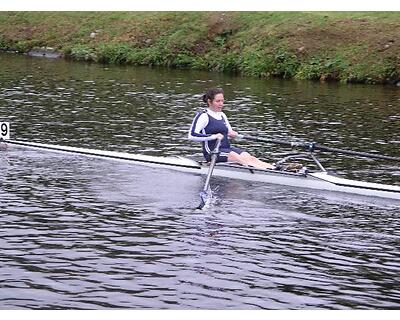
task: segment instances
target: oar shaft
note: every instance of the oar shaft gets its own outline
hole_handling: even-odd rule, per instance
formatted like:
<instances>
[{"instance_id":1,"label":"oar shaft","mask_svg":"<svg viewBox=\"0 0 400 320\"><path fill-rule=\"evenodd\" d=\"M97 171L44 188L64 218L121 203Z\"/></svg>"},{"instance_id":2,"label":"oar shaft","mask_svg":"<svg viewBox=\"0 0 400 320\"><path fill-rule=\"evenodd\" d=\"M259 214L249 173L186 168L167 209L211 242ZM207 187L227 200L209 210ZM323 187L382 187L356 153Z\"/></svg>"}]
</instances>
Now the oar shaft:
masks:
<instances>
[{"instance_id":1,"label":"oar shaft","mask_svg":"<svg viewBox=\"0 0 400 320\"><path fill-rule=\"evenodd\" d=\"M253 141L263 142L277 144L283 145L291 147L299 147L308 148L313 144L300 142L301 143L295 142L291 142L283 140L272 139L266 138L262 138L244 135L239 135L238 137L242 139Z\"/></svg>"},{"instance_id":2,"label":"oar shaft","mask_svg":"<svg viewBox=\"0 0 400 320\"><path fill-rule=\"evenodd\" d=\"M374 158L379 159L396 161L400 161L400 157L395 157L384 155L374 154L365 152L361 152L336 148L328 147L321 145L316 144L314 148L318 150L325 151L339 153L345 154L352 155L369 158Z\"/></svg>"},{"instance_id":3,"label":"oar shaft","mask_svg":"<svg viewBox=\"0 0 400 320\"><path fill-rule=\"evenodd\" d=\"M210 164L208 173L206 179L205 185L203 189L204 192L208 192L207 191L209 187L210 181L213 172L214 166L215 168L216 161L218 157L221 140L219 139L218 138L214 149L212 152Z\"/></svg>"},{"instance_id":4,"label":"oar shaft","mask_svg":"<svg viewBox=\"0 0 400 320\"><path fill-rule=\"evenodd\" d=\"M251 136L239 135L239 137L246 140L263 142L283 145L291 147L299 147L309 150L307 151L312 151L316 150L332 152L358 156L363 157L381 159L385 160L400 161L400 157L395 157L364 152L361 152L336 148L329 147L325 146L312 142L311 143L307 142L291 142L280 140L265 138L253 137Z\"/></svg>"}]
</instances>

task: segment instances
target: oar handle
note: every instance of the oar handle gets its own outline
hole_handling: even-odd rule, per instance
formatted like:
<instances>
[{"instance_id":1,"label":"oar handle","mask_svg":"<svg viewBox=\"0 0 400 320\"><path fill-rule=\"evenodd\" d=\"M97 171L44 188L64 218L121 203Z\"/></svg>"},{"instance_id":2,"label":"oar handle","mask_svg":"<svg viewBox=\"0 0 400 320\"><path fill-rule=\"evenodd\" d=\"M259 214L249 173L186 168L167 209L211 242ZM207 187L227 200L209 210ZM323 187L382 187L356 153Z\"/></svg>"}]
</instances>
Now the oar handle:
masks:
<instances>
[{"instance_id":1,"label":"oar handle","mask_svg":"<svg viewBox=\"0 0 400 320\"><path fill-rule=\"evenodd\" d=\"M342 149L329 147L317 144L316 142L292 142L281 140L266 138L262 138L244 135L239 134L238 138L252 141L256 141L270 143L278 144L288 146L292 148L296 147L300 147L308 151L312 152L316 150L332 152L358 156L362 157L379 159L395 161L400 161L400 157L395 157L370 153L362 152L355 151Z\"/></svg>"}]
</instances>

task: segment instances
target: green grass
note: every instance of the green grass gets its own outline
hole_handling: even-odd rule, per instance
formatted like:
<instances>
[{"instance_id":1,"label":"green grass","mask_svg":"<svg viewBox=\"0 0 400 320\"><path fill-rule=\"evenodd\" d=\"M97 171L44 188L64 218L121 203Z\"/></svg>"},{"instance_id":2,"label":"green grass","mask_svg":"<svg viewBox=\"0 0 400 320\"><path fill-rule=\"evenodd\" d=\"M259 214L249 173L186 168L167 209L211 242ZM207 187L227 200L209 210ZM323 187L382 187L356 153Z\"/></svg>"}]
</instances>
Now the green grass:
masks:
<instances>
[{"instance_id":1,"label":"green grass","mask_svg":"<svg viewBox=\"0 0 400 320\"><path fill-rule=\"evenodd\" d=\"M400 13L396 12L195 12L0 12L0 49L27 52L34 48L44 46L53 47L70 59L112 64L152 65L231 72L260 77L271 77L370 83L395 83L399 81L400 67L400 36L398 32L400 25Z\"/></svg>"}]
</instances>

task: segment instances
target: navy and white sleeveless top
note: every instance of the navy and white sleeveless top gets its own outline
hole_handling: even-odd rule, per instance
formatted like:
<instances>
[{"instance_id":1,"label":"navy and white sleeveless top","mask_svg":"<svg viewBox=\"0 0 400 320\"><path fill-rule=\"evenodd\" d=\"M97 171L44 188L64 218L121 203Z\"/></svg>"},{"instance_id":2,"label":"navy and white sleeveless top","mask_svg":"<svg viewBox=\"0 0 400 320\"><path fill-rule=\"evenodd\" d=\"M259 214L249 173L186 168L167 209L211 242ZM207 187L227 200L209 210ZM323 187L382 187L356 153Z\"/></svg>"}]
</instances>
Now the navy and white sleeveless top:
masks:
<instances>
[{"instance_id":1,"label":"navy and white sleeveless top","mask_svg":"<svg viewBox=\"0 0 400 320\"><path fill-rule=\"evenodd\" d=\"M215 137L212 136L219 133L225 135L221 143L220 149L228 151L230 148L230 143L228 137L228 131L232 129L226 116L223 112L215 112L209 109L207 109L197 113L194 119L190 128L188 138L194 141L198 141L202 143L203 153L206 158L215 147L216 141Z\"/></svg>"}]
</instances>

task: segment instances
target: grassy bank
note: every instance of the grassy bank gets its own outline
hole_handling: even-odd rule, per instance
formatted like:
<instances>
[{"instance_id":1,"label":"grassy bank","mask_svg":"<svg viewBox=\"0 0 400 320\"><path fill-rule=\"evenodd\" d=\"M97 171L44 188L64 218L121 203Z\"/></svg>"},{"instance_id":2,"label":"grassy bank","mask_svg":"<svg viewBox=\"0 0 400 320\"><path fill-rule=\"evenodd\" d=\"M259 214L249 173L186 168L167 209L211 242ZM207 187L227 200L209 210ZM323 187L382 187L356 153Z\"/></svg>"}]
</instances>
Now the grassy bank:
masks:
<instances>
[{"instance_id":1,"label":"grassy bank","mask_svg":"<svg viewBox=\"0 0 400 320\"><path fill-rule=\"evenodd\" d=\"M231 72L260 77L273 77L367 83L398 83L400 79L400 13L310 12L229 12L225 13L187 12L93 12L0 12L0 49L25 53L35 48L52 47L70 59L107 63L162 66Z\"/></svg>"}]
</instances>

